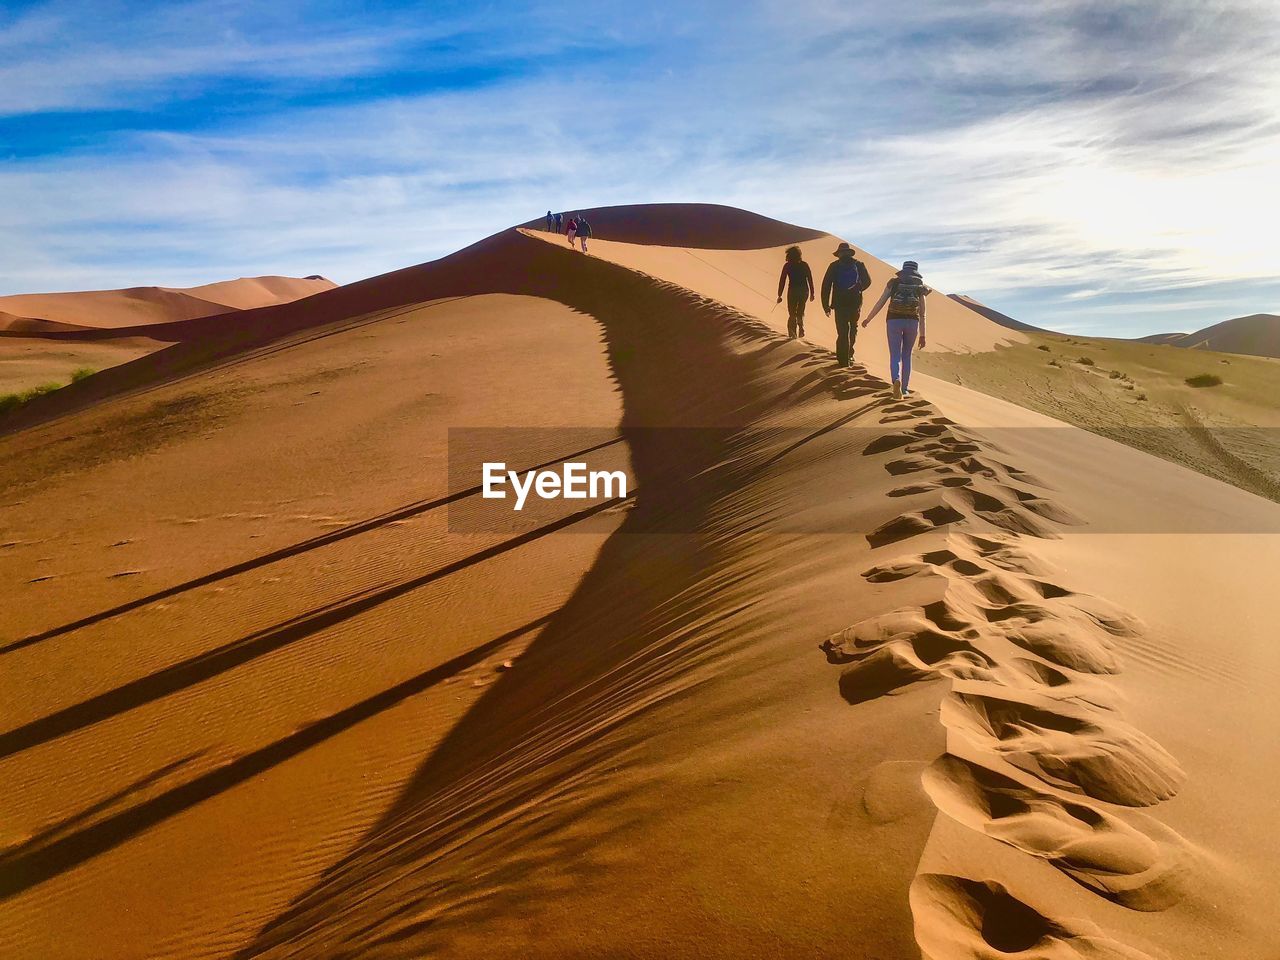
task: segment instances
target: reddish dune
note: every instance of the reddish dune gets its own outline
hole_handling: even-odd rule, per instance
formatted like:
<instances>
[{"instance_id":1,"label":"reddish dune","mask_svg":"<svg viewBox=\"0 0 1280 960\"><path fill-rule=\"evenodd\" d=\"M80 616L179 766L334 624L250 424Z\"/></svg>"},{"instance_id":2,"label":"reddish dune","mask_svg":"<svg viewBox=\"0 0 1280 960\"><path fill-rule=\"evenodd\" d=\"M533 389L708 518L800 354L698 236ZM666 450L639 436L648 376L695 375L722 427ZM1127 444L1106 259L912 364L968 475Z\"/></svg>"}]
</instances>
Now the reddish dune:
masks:
<instances>
[{"instance_id":1,"label":"reddish dune","mask_svg":"<svg viewBox=\"0 0 1280 960\"><path fill-rule=\"evenodd\" d=\"M50 321L60 325L57 330L65 329L64 325L94 329L133 327L223 314L229 311L294 301L334 287L332 282L322 279L299 279L283 277L260 277L221 282L187 289L155 287L142 287L116 290L0 296L0 311L23 318Z\"/></svg>"},{"instance_id":2,"label":"reddish dune","mask_svg":"<svg viewBox=\"0 0 1280 960\"><path fill-rule=\"evenodd\" d=\"M815 239L823 236L823 232L799 227L736 208L713 204L687 203L683 204L642 204L595 208L579 208L564 215L565 221L571 216L581 213L587 217L595 238L624 242L701 249L745 250L769 247ZM521 225L531 229L545 229L545 216Z\"/></svg>"}]
</instances>

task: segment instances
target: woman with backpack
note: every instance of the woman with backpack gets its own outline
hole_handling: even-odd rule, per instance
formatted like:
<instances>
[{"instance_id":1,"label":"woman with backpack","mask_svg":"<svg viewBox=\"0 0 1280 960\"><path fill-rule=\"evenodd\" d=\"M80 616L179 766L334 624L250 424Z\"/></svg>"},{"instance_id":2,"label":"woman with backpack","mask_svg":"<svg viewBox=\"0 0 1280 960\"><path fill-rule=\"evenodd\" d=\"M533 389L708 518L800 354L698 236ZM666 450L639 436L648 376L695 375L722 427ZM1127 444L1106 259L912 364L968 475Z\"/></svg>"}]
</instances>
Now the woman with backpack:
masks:
<instances>
[{"instance_id":1,"label":"woman with backpack","mask_svg":"<svg viewBox=\"0 0 1280 960\"><path fill-rule=\"evenodd\" d=\"M911 371L911 355L917 341L922 349L926 346L925 328L926 298L931 289L924 284L917 262L908 260L893 278L889 280L879 300L861 325L865 328L887 302L887 329L891 374L894 399L900 399L909 392L909 382Z\"/></svg>"}]
</instances>

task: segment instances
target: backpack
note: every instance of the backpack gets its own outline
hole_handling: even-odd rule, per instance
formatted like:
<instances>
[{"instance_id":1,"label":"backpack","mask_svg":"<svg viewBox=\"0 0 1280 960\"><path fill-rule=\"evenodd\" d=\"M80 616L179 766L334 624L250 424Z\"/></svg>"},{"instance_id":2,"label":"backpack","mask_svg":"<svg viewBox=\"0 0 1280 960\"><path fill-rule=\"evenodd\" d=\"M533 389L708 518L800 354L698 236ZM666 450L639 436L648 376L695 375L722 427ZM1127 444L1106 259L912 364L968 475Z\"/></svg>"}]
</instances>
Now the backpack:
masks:
<instances>
[{"instance_id":1,"label":"backpack","mask_svg":"<svg viewBox=\"0 0 1280 960\"><path fill-rule=\"evenodd\" d=\"M925 297L926 289L922 277L918 274L905 274L901 273L897 276L893 292L890 297L888 315L894 317L903 317L918 318L921 305Z\"/></svg>"},{"instance_id":2,"label":"backpack","mask_svg":"<svg viewBox=\"0 0 1280 960\"><path fill-rule=\"evenodd\" d=\"M859 293L867 289L870 284L870 278L864 266L860 261L852 258L846 261L838 261L833 275L833 284L836 289L848 293Z\"/></svg>"}]
</instances>

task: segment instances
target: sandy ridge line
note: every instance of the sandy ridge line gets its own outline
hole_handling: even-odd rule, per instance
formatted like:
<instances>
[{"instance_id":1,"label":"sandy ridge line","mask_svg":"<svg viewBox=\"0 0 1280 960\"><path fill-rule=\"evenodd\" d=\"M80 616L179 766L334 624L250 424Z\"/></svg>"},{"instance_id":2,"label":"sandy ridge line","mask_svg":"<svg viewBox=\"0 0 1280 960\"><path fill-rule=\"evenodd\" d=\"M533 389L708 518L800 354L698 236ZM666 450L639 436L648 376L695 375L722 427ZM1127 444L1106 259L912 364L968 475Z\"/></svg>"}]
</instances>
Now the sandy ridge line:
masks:
<instances>
[{"instance_id":1,"label":"sandy ridge line","mask_svg":"<svg viewBox=\"0 0 1280 960\"><path fill-rule=\"evenodd\" d=\"M486 893L472 890L470 879L511 860L513 842L536 809L547 819L571 786L631 747L631 722L688 691L690 666L723 652L734 623L751 605L725 601L723 573L744 531L715 505L791 452L770 433L753 439L749 426L775 413L802 389L843 399L866 398L854 415L865 416L887 400L887 384L859 369L834 370L827 350L804 349L754 317L672 282L530 238L528 248L546 266L575 263L574 278L594 285L600 296L572 303L602 324L624 400L623 436L630 438L639 499L578 590L521 657L521 668L495 685L437 748L384 822L237 956L306 957L362 954L394 940L427 955L465 927L470 911L483 908ZM646 442L644 423L668 426L723 424L708 434L719 445ZM790 391L760 391L753 373L800 364ZM673 516L704 535L672 538L628 535L660 531ZM812 431L814 437L839 427L849 415L837 415ZM789 346L795 354L764 361L771 345ZM429 903L412 923L405 919L406 903ZM524 856L535 861L541 849L535 844ZM521 903L527 910L533 891L523 891ZM686 376L692 364L703 376Z\"/></svg>"}]
</instances>

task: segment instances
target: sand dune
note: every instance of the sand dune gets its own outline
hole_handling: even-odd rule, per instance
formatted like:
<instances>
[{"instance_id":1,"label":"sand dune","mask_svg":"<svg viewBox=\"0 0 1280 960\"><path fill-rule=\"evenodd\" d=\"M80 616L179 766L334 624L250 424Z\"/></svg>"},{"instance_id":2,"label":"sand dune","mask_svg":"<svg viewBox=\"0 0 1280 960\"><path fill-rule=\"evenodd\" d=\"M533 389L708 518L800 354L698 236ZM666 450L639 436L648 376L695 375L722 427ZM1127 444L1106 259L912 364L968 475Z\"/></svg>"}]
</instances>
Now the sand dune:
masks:
<instances>
[{"instance_id":1,"label":"sand dune","mask_svg":"<svg viewBox=\"0 0 1280 960\"><path fill-rule=\"evenodd\" d=\"M1256 314L1223 321L1188 334L1162 334L1141 338L1143 342L1164 343L1175 346L1236 354L1275 358L1280 358L1280 316L1269 314Z\"/></svg>"},{"instance_id":2,"label":"sand dune","mask_svg":"<svg viewBox=\"0 0 1280 960\"><path fill-rule=\"evenodd\" d=\"M948 294L951 299L966 306L990 320L1004 327L1025 332L1043 332L1042 329L1015 319L992 308L971 297L960 294Z\"/></svg>"},{"instance_id":3,"label":"sand dune","mask_svg":"<svg viewBox=\"0 0 1280 960\"><path fill-rule=\"evenodd\" d=\"M599 237L589 258L537 230L509 231L439 261L216 323L196 318L167 326L175 344L30 404L0 441L7 541L0 547L3 806L0 941L19 956L94 957L631 957L1258 958L1275 951L1269 913L1275 885L1273 685L1280 672L1267 579L1280 557L1280 507L1223 483L965 387L921 376L916 399L894 402L883 381L883 327L862 331L856 369L833 368L829 320L810 313L811 342L788 341L773 295L782 245L800 241L819 275L835 239L722 208L676 206L588 212ZM465 526L478 491L456 428L534 427L498 435L512 462L623 465L638 482L626 499L550 508L533 523L506 531ZM930 354L999 356L1032 343L938 293L930 308Z\"/></svg>"},{"instance_id":4,"label":"sand dune","mask_svg":"<svg viewBox=\"0 0 1280 960\"><path fill-rule=\"evenodd\" d=\"M130 327L203 317L297 300L334 287L334 283L322 278L260 277L221 282L193 288L142 287L116 290L0 296L0 311L18 318L49 321L58 324L60 330L66 327L97 329Z\"/></svg>"},{"instance_id":5,"label":"sand dune","mask_svg":"<svg viewBox=\"0 0 1280 960\"><path fill-rule=\"evenodd\" d=\"M334 287L333 283L319 276L302 279L268 276L227 281L186 289L144 287L121 290L25 295L0 297L0 396L47 384L65 385L74 371L99 370L131 360L164 347L165 336L156 334L164 325L176 321L217 316L262 306L292 302Z\"/></svg>"}]
</instances>

